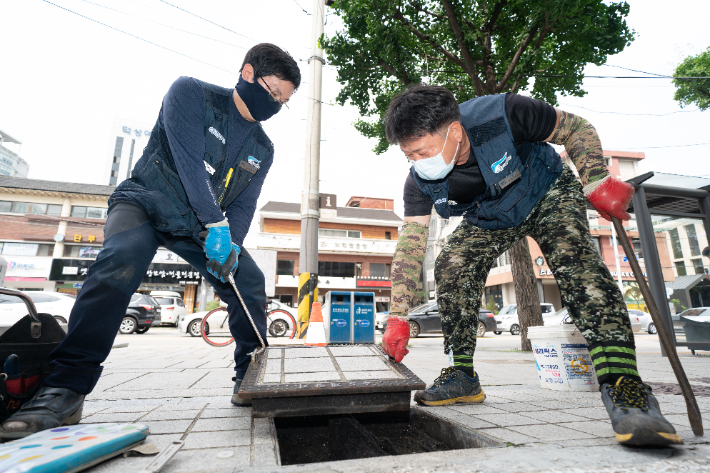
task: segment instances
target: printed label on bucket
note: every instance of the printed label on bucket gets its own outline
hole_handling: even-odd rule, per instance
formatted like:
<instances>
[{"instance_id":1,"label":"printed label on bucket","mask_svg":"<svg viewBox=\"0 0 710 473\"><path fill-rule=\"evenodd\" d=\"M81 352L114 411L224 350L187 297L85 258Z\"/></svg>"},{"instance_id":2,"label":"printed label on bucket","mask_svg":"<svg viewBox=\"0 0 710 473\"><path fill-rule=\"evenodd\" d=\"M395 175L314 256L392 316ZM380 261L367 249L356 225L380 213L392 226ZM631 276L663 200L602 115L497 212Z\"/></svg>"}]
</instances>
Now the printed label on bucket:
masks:
<instances>
[{"instance_id":1,"label":"printed label on bucket","mask_svg":"<svg viewBox=\"0 0 710 473\"><path fill-rule=\"evenodd\" d=\"M562 373L559 362L558 349L556 345L548 344L537 344L533 343L533 351L535 355L536 364L541 382L549 384L563 384Z\"/></svg>"},{"instance_id":2,"label":"printed label on bucket","mask_svg":"<svg viewBox=\"0 0 710 473\"><path fill-rule=\"evenodd\" d=\"M561 344L562 357L568 381L572 385L594 385L597 383L595 370L590 356L586 344Z\"/></svg>"}]
</instances>

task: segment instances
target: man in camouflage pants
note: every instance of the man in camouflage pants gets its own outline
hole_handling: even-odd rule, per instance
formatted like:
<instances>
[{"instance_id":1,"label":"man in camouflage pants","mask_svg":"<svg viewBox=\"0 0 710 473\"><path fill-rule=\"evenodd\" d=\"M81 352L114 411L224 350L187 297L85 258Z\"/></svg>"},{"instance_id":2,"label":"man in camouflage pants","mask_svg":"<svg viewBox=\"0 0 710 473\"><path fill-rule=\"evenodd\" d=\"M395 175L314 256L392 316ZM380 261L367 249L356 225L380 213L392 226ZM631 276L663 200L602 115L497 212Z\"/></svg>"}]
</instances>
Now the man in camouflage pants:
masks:
<instances>
[{"instance_id":1,"label":"man in camouflage pants","mask_svg":"<svg viewBox=\"0 0 710 473\"><path fill-rule=\"evenodd\" d=\"M664 419L650 388L642 382L637 370L634 339L623 297L596 249L589 232L585 197L604 218L630 219L627 209L634 188L608 174L596 129L583 118L558 110L543 102L511 94L481 97L458 105L452 93L442 87L418 85L394 97L384 121L389 142L398 144L413 165L404 187L405 218L392 266L392 303L383 342L384 351L398 362L405 356L409 333L407 312L413 300L424 257L432 204L442 218L463 214L464 218L436 260L437 300L443 328L445 352L453 355L453 367L445 368L430 388L415 393L415 401L425 405L484 402L485 396L473 367L479 309L484 285L494 260L525 236L532 236L538 243L558 283L561 295L573 321L588 343L605 404L620 444L658 446L682 442L671 424ZM564 145L580 176L581 184L546 142Z\"/></svg>"}]
</instances>

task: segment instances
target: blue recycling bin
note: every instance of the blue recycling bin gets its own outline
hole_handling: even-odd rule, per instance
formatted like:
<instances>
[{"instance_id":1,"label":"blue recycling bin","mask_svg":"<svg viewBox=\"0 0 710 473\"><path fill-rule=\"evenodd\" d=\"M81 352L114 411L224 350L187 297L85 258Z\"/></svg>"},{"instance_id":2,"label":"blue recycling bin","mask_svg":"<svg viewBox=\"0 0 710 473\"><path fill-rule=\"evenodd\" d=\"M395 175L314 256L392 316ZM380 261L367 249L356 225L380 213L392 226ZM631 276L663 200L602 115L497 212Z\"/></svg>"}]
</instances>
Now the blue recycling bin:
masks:
<instances>
[{"instance_id":1,"label":"blue recycling bin","mask_svg":"<svg viewBox=\"0 0 710 473\"><path fill-rule=\"evenodd\" d=\"M330 291L325 294L323 306L323 315L327 342L332 344L345 343L375 343L375 305L373 292L360 292Z\"/></svg>"},{"instance_id":2,"label":"blue recycling bin","mask_svg":"<svg viewBox=\"0 0 710 473\"><path fill-rule=\"evenodd\" d=\"M326 339L328 343L351 343L352 315L352 294L349 292L331 291L326 294L323 309L324 323L326 330Z\"/></svg>"},{"instance_id":3,"label":"blue recycling bin","mask_svg":"<svg viewBox=\"0 0 710 473\"><path fill-rule=\"evenodd\" d=\"M354 298L353 327L353 334L352 343L366 343L375 344L375 314L374 293L360 293L353 293Z\"/></svg>"}]
</instances>

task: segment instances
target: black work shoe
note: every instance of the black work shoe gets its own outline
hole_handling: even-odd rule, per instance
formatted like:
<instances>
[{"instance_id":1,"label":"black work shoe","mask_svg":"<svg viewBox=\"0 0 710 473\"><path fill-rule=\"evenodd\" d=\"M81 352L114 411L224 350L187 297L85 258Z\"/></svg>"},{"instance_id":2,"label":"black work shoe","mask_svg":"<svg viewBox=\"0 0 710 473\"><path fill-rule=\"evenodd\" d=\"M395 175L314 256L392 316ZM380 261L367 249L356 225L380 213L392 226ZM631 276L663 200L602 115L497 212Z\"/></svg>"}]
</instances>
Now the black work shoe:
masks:
<instances>
[{"instance_id":1,"label":"black work shoe","mask_svg":"<svg viewBox=\"0 0 710 473\"><path fill-rule=\"evenodd\" d=\"M457 403L480 403L484 401L486 397L480 386L478 375L475 372L473 378L458 370L453 367L442 369L441 375L434 381L433 385L425 390L417 391L414 396L414 400L421 404L432 406L450 405Z\"/></svg>"},{"instance_id":2,"label":"black work shoe","mask_svg":"<svg viewBox=\"0 0 710 473\"><path fill-rule=\"evenodd\" d=\"M244 378L236 378L236 377L231 380L235 381L235 385L232 397L231 399L231 403L236 406L244 407L252 405L251 399L247 398L242 398L238 397L238 392Z\"/></svg>"},{"instance_id":3,"label":"black work shoe","mask_svg":"<svg viewBox=\"0 0 710 473\"><path fill-rule=\"evenodd\" d=\"M673 427L662 415L657 401L648 385L624 376L618 379L615 384L603 384L601 388L602 400L611 419L613 428L616 434L616 439L620 444L630 446L666 446L672 444L683 444L682 440Z\"/></svg>"},{"instance_id":4,"label":"black work shoe","mask_svg":"<svg viewBox=\"0 0 710 473\"><path fill-rule=\"evenodd\" d=\"M61 388L44 387L39 389L33 398L27 402L4 422L0 428L0 439L14 439L23 438L37 432L58 427L64 425L72 425L77 423L81 420L85 396L69 389Z\"/></svg>"}]
</instances>

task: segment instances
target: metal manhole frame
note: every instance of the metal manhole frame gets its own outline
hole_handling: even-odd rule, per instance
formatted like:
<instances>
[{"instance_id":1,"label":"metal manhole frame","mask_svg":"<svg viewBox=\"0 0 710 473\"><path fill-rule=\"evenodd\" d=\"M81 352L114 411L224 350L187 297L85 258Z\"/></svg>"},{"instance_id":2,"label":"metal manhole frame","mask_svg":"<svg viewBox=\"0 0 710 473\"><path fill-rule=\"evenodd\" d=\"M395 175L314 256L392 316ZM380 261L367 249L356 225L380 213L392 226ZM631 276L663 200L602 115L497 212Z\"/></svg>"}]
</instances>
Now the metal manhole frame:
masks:
<instances>
[{"instance_id":1,"label":"metal manhole frame","mask_svg":"<svg viewBox=\"0 0 710 473\"><path fill-rule=\"evenodd\" d=\"M256 384L267 357L268 350L273 349L283 350L296 349L306 349L309 347L297 346L281 346L269 347L265 353L255 362L250 363L239 390L239 397L256 399L263 398L284 398L298 396L340 395L349 394L366 394L399 392L425 389L427 384L401 363L395 363L390 361L379 346L370 344L357 344L355 345L332 345L336 347L341 346L355 347L360 346L374 348L390 367L403 377L399 379L369 380L337 381L303 382L262 385Z\"/></svg>"}]
</instances>

